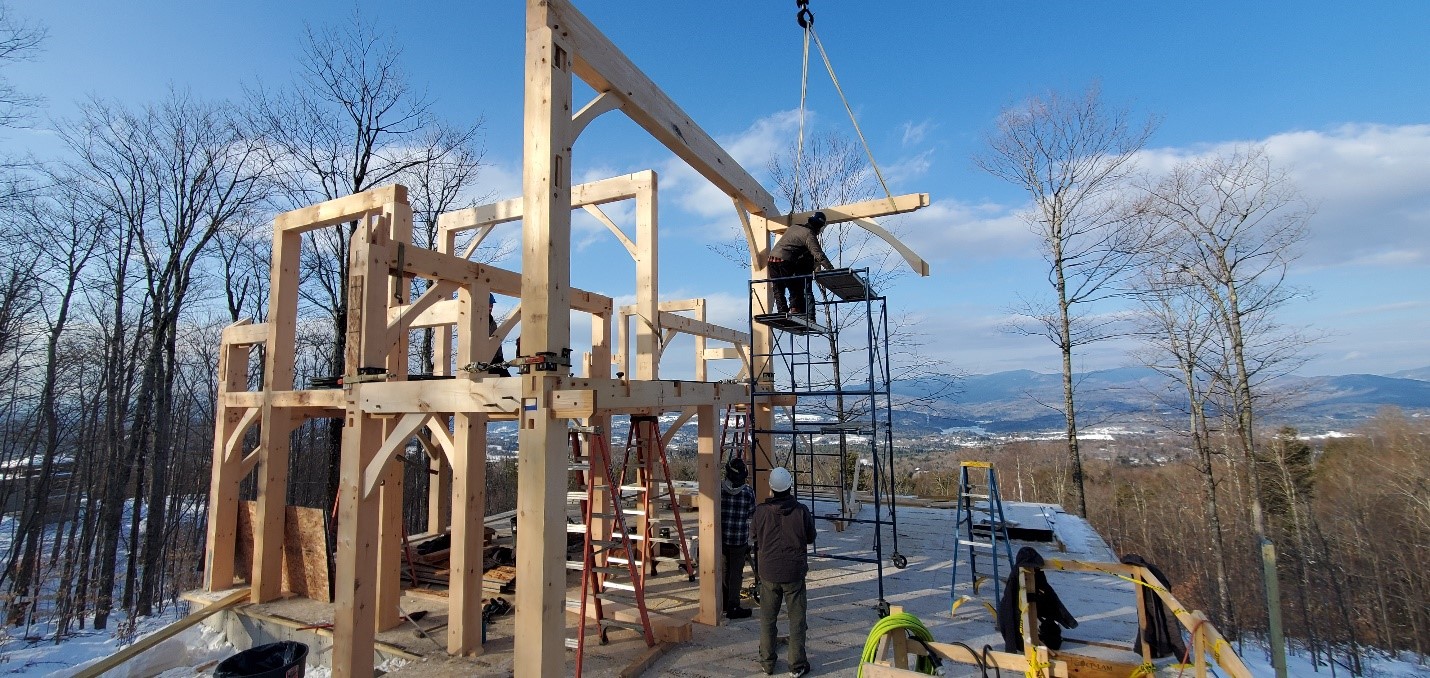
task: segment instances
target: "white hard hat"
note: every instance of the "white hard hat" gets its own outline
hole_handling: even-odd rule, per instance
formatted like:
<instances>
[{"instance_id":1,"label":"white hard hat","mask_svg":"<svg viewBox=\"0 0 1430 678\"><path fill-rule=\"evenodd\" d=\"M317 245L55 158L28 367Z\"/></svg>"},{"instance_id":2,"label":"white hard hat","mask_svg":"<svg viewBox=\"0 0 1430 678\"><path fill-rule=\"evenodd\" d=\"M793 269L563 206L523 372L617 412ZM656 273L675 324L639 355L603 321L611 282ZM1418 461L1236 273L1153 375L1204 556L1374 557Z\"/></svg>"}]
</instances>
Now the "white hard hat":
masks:
<instances>
[{"instance_id":1,"label":"white hard hat","mask_svg":"<svg viewBox=\"0 0 1430 678\"><path fill-rule=\"evenodd\" d=\"M793 484L793 478L790 472L786 469L782 467L776 467L770 472L769 479L769 485L772 492L784 492L789 490Z\"/></svg>"}]
</instances>

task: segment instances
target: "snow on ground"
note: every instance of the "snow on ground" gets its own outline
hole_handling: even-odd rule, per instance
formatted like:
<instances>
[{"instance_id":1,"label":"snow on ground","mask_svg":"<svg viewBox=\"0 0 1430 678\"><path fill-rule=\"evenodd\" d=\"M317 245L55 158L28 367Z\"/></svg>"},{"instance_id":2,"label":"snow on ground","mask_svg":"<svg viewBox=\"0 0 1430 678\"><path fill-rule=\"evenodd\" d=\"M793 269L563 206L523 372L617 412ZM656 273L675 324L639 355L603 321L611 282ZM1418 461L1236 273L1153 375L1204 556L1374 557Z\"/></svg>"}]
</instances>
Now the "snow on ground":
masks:
<instances>
[{"instance_id":1,"label":"snow on ground","mask_svg":"<svg viewBox=\"0 0 1430 678\"><path fill-rule=\"evenodd\" d=\"M43 640L8 639L0 647L0 675L62 678L111 655L122 648L113 630L120 625L118 618L111 618L116 622L109 630L97 631L87 628L55 645L51 635ZM116 678L145 678L160 675L170 678L196 675L199 667L217 662L237 652L221 635L201 626L191 627L164 641L106 675ZM139 636L147 635L173 622L179 616L175 613L139 621Z\"/></svg>"}]
</instances>

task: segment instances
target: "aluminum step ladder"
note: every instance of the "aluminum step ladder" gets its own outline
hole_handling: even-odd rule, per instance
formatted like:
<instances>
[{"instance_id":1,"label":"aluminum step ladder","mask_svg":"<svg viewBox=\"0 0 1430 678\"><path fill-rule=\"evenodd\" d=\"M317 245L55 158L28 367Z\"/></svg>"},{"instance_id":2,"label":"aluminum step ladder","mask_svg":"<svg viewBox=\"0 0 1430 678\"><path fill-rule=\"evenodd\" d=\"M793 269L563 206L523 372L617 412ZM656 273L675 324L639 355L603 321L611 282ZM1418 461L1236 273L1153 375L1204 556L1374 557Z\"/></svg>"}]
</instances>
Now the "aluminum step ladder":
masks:
<instances>
[{"instance_id":1,"label":"aluminum step ladder","mask_svg":"<svg viewBox=\"0 0 1430 678\"><path fill-rule=\"evenodd\" d=\"M574 676L581 677L588 621L594 621L599 641L604 646L608 641L607 631L611 628L622 628L642 634L648 647L656 645L645 600L644 584L635 555L635 541L629 538L626 521L627 512L618 500L618 483L613 481L610 450L600 427L573 426L569 434L572 453L569 470L581 491L568 492L568 503L579 504L583 523L568 523L568 534L582 534L582 561L567 560L567 569L582 571L576 637L566 639L567 646L576 650ZM609 602L634 608L638 621L617 620L607 606Z\"/></svg>"},{"instance_id":2,"label":"aluminum step ladder","mask_svg":"<svg viewBox=\"0 0 1430 678\"><path fill-rule=\"evenodd\" d=\"M991 578L994 584L994 606L1000 601L1004 575L1013 571L1013 559L1007 525L997 481L996 469L990 461L962 461L960 465L955 534L956 540L950 594L955 600L954 610L963 602L976 596L983 581ZM958 589L961 571L972 586L972 595L959 596ZM979 570L980 554L990 563L991 570ZM961 561L966 555L966 565L961 567Z\"/></svg>"},{"instance_id":3,"label":"aluminum step ladder","mask_svg":"<svg viewBox=\"0 0 1430 678\"><path fill-rule=\"evenodd\" d=\"M634 502L635 510L625 509L636 516L638 528L626 537L635 541L634 548L643 574L656 574L659 562L672 562L685 571L689 581L695 581L698 570L692 557L676 490L670 471L663 438L657 416L631 415L624 459L617 477L621 500ZM664 545L675 546L676 555L668 556L660 554Z\"/></svg>"}]
</instances>

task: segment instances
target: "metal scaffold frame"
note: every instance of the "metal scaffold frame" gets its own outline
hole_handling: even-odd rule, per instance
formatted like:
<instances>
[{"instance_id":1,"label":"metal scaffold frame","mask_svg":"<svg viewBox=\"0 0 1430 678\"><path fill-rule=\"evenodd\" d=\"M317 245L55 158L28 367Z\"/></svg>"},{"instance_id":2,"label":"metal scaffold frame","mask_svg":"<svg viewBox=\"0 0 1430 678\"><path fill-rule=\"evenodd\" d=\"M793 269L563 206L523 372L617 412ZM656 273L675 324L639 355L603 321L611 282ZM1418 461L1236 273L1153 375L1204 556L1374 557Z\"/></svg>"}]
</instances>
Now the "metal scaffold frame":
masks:
<instances>
[{"instance_id":1,"label":"metal scaffold frame","mask_svg":"<svg viewBox=\"0 0 1430 678\"><path fill-rule=\"evenodd\" d=\"M839 269L814 274L813 279L827 293L812 300L812 314L804 317L787 314L751 314L751 333L759 325L775 328L765 354L759 346L751 358L771 368L750 378L751 410L760 402L772 402L785 407L789 417L782 423L772 416L766 425L753 427L747 460L760 472L783 465L795 476L795 497L809 507L816 518L832 523L839 532L851 523L872 525L872 555L837 553L814 545L811 556L873 564L876 568L879 615L888 614L884 592L885 540L891 543L893 564L901 569L908 563L898 548L897 512L894 497L891 378L886 297L876 295L868 283L868 269ZM873 506L873 517L860 517L859 497L868 496ZM770 280L750 281L752 308L759 295ZM858 494L865 469L869 469L867 495Z\"/></svg>"}]
</instances>

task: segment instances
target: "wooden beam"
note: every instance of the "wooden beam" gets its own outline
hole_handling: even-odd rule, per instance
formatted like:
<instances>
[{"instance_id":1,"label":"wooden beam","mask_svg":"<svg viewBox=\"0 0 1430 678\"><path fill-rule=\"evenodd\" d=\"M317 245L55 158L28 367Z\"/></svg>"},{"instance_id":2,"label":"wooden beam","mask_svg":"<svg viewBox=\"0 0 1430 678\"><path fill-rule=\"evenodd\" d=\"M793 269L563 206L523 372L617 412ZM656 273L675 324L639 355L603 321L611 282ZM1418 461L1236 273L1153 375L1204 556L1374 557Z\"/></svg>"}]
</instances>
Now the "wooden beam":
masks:
<instances>
[{"instance_id":1,"label":"wooden beam","mask_svg":"<svg viewBox=\"0 0 1430 678\"><path fill-rule=\"evenodd\" d=\"M408 200L406 187L394 184L331 200L278 215L275 220L275 232L299 233L354 220L361 216L380 211L387 205L396 203L407 204Z\"/></svg>"},{"instance_id":2,"label":"wooden beam","mask_svg":"<svg viewBox=\"0 0 1430 678\"><path fill-rule=\"evenodd\" d=\"M451 380L393 382L378 382L355 384L353 390L359 407L365 412L375 414L397 414L411 412L448 413L471 412L507 418L515 417L518 411L521 384L515 379L493 378L472 379L459 377Z\"/></svg>"},{"instance_id":3,"label":"wooden beam","mask_svg":"<svg viewBox=\"0 0 1430 678\"><path fill-rule=\"evenodd\" d=\"M249 588L242 588L231 593L213 603L174 622L120 650L106 658L77 672L74 678L95 678L116 668L145 651L220 611L228 608L248 599L250 595Z\"/></svg>"},{"instance_id":4,"label":"wooden beam","mask_svg":"<svg viewBox=\"0 0 1430 678\"><path fill-rule=\"evenodd\" d=\"M294 376L293 357L297 354L296 334L301 237L299 230L284 230L281 215L275 222L270 273L271 285L264 357L265 366L260 397L261 417L259 438L260 468L257 478L253 570L250 580L254 602L265 602L281 596L283 529L289 473L290 435L293 425L292 411L280 408L270 395L275 391L292 389Z\"/></svg>"},{"instance_id":5,"label":"wooden beam","mask_svg":"<svg viewBox=\"0 0 1430 678\"><path fill-rule=\"evenodd\" d=\"M659 324L662 329L670 329L699 337L714 339L740 345L749 345L751 339L749 334L732 329L672 313L660 312L659 317Z\"/></svg>"},{"instance_id":6,"label":"wooden beam","mask_svg":"<svg viewBox=\"0 0 1430 678\"><path fill-rule=\"evenodd\" d=\"M207 529L208 556L205 560L205 589L211 591L229 588L233 585L239 486L244 475L235 462L233 450L241 440L243 434L237 432L247 428L261 411L256 408L244 409L225 407L221 404L223 394L244 389L247 385L248 347L235 345L220 346L217 370L218 403L216 410ZM247 321L241 321L240 326L246 326Z\"/></svg>"},{"instance_id":7,"label":"wooden beam","mask_svg":"<svg viewBox=\"0 0 1430 678\"><path fill-rule=\"evenodd\" d=\"M827 225L854 221L864 218L874 218L910 212L929 206L931 197L926 193L916 193L876 199L806 211L778 215L764 218L768 223L769 231L774 234L781 234L792 224L803 224L817 211L825 213Z\"/></svg>"},{"instance_id":8,"label":"wooden beam","mask_svg":"<svg viewBox=\"0 0 1430 678\"><path fill-rule=\"evenodd\" d=\"M635 122L729 196L740 198L751 212L771 216L778 212L774 198L722 148L641 71L583 15L567 0L550 0L549 5L572 51L574 72L597 92L611 92L623 100L622 110Z\"/></svg>"},{"instance_id":9,"label":"wooden beam","mask_svg":"<svg viewBox=\"0 0 1430 678\"><path fill-rule=\"evenodd\" d=\"M633 198L647 186L655 174L651 169L633 173L575 185L571 190L573 208L607 203ZM494 203L457 210L439 215L439 227L444 232L453 234L457 232L490 226L522 219L524 211L523 198L517 197Z\"/></svg>"},{"instance_id":10,"label":"wooden beam","mask_svg":"<svg viewBox=\"0 0 1430 678\"><path fill-rule=\"evenodd\" d=\"M628 252L633 259L638 258L637 247L614 222L596 205L584 205L583 209L603 224L612 233Z\"/></svg>"},{"instance_id":11,"label":"wooden beam","mask_svg":"<svg viewBox=\"0 0 1430 678\"><path fill-rule=\"evenodd\" d=\"M221 337L221 344L240 346L263 344L267 338L268 329L264 323L254 324L248 319L241 320L224 328Z\"/></svg>"}]
</instances>

